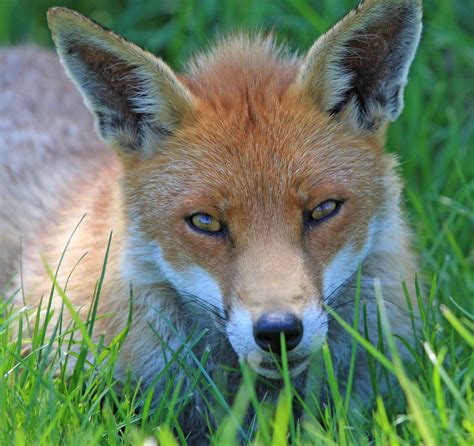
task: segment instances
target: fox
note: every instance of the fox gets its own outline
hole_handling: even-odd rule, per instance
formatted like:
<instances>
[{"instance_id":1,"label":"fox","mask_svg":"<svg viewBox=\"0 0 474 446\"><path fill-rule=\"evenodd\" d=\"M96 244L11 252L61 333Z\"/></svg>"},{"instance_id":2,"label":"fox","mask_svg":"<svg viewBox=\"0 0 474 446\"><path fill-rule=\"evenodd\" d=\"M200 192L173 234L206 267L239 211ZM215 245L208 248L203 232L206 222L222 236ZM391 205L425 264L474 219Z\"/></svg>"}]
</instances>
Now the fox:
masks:
<instances>
[{"instance_id":1,"label":"fox","mask_svg":"<svg viewBox=\"0 0 474 446\"><path fill-rule=\"evenodd\" d=\"M316 40L304 56L289 50L271 35L238 33L225 37L190 59L182 73L175 72L161 59L75 11L60 7L48 9L48 21L59 59L49 50L28 46L0 50L0 203L0 290L16 290L13 305L35 309L52 288L45 263L57 271L57 281L76 310L90 307L107 250L107 262L98 305L93 337L110 342L129 324L116 367L117 378L130 373L144 386L157 385L156 378L166 365L166 350L177 351L196 327L207 332L196 348L209 353L204 368L211 374L224 365L237 367L242 361L266 380L281 380L281 371L274 360L286 351L288 370L296 390L304 392L314 354L327 342L343 389L351 360L353 338L331 315L331 306L347 322L354 322L354 293L359 279L366 308L366 329L371 342L378 342L378 314L374 285L379 282L391 327L400 336L414 344L411 320L417 301L408 302L402 284L413 297L417 260L410 229L402 207L402 187L397 158L384 150L387 128L403 111L403 93L422 30L422 0L365 0ZM357 349L353 393L364 402L372 392L365 352ZM53 323L61 312L63 299L56 288L51 300Z\"/></svg>"}]
</instances>

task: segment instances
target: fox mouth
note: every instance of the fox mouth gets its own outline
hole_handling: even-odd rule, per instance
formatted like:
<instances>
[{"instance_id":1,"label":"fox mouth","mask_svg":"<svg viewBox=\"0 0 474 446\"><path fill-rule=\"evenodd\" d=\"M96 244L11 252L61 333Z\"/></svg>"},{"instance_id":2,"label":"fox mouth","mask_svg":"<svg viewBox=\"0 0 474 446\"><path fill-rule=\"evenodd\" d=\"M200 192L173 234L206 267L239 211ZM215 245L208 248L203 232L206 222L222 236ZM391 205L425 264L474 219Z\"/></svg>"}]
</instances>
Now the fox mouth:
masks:
<instances>
[{"instance_id":1,"label":"fox mouth","mask_svg":"<svg viewBox=\"0 0 474 446\"><path fill-rule=\"evenodd\" d=\"M260 375L266 378L273 379L281 379L283 371L285 368L277 358L266 358L258 352L253 353L255 354L250 354L247 359L248 364ZM293 378L304 372L308 366L310 358L308 357L301 357L297 358L288 358L287 365L288 372L291 378Z\"/></svg>"}]
</instances>

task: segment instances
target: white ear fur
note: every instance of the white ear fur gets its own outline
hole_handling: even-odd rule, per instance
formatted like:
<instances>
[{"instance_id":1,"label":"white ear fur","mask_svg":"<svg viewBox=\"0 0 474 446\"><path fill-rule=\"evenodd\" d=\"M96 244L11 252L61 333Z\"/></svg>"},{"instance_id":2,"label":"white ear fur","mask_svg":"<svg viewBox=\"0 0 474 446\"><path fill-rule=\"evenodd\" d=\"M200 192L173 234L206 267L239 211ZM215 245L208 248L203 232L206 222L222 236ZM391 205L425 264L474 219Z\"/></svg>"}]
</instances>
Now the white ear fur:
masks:
<instances>
[{"instance_id":1,"label":"white ear fur","mask_svg":"<svg viewBox=\"0 0 474 446\"><path fill-rule=\"evenodd\" d=\"M137 151L146 153L159 146L161 140L174 130L184 115L191 110L193 102L192 94L178 79L171 69L161 60L76 12L63 8L51 8L48 12L48 21L59 56L67 72L82 94L87 106L95 116L98 133L106 142L122 150L130 152Z\"/></svg>"},{"instance_id":2,"label":"white ear fur","mask_svg":"<svg viewBox=\"0 0 474 446\"><path fill-rule=\"evenodd\" d=\"M317 40L310 49L302 64L296 81L322 110L334 115L354 129L371 133L384 128L387 122L395 120L403 109L403 92L407 79L409 69L419 42L421 32L422 4L421 0L366 0Z\"/></svg>"}]
</instances>

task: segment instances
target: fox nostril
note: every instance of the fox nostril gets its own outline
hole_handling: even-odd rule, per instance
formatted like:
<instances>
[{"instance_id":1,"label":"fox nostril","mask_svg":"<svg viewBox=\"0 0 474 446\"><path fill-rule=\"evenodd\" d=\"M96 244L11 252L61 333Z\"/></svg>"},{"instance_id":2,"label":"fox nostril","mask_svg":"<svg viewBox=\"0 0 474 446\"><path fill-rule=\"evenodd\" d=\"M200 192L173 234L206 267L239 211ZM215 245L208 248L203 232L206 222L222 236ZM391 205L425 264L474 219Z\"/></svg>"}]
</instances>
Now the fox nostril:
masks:
<instances>
[{"instance_id":1,"label":"fox nostril","mask_svg":"<svg viewBox=\"0 0 474 446\"><path fill-rule=\"evenodd\" d=\"M291 313L269 313L260 317L254 325L254 337L257 344L261 349L277 354L281 354L281 348L280 333L284 334L285 343L287 351L293 350L301 341L303 333L303 326L301 320Z\"/></svg>"}]
</instances>

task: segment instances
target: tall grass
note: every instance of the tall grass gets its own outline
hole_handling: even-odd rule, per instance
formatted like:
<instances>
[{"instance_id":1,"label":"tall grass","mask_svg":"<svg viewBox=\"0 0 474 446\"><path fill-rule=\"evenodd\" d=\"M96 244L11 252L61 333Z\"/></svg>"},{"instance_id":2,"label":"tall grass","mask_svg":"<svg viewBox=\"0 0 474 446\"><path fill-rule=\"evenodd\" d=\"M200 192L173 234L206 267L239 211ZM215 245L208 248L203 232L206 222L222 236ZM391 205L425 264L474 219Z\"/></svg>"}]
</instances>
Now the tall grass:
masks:
<instances>
[{"instance_id":1,"label":"tall grass","mask_svg":"<svg viewBox=\"0 0 474 446\"><path fill-rule=\"evenodd\" d=\"M208 395L201 415L211 423L210 443L229 446L240 440L258 445L309 444L345 445L474 444L474 277L473 272L474 184L474 5L472 1L426 0L424 33L405 95L405 111L390 129L386 149L400 155L402 174L406 181L406 210L413 227L420 256L420 275L428 286L418 288L418 298L422 306L419 338L409 365L400 360L385 314L381 289L377 290L381 331L387 341L388 351L368 343L366 334L332 315L354 338L353 348L369 351L371 380L376 400L374 407L356 411L335 376L331 350L325 345L317 362L325 367L331 404L323 405L309 395L304 399L292 390L284 360L282 366L285 385L276 404L258 400L254 390L256 376L242 365L243 385L236 395L229 397L219 377L208 377L203 366L207 357L194 357L192 367L181 362L193 391ZM90 335L96 316L93 304L85 321L78 316L51 271L51 284L63 297L64 311L73 314L71 326L63 326L60 317L51 340L45 336L47 324L51 324L50 296L46 296L33 326L22 338L15 335L14 324L26 324L26 311L10 307L11 293L0 298L0 444L141 444L158 440L163 445L186 444L186 434L179 425L179 414L185 414L193 404L193 394L166 368L160 377L167 383L156 407L152 405L153 388L143 392L130 376L119 384L112 373L126 330L108 346L93 342ZM288 1L148 0L76 0L52 2L48 0L4 0L0 2L0 42L11 44L26 40L51 45L44 18L47 7L57 3L73 7L121 33L164 58L178 69L192 52L208 45L218 34L239 28L275 30L279 39L296 48L306 49L316 37L356 3L350 0ZM179 361L182 354L191 355L193 346L206 334L196 332L170 361ZM69 378L61 350L75 350L76 362ZM389 394L380 394L377 386L391 375L397 384ZM355 292L357 317L364 318L363 296ZM302 406L305 414L299 421L293 416L292 405ZM100 298L100 285L107 270L97 279L96 300ZM246 416L249 406L255 415L250 419Z\"/></svg>"}]
</instances>

